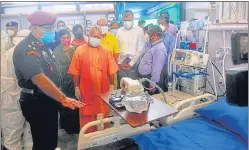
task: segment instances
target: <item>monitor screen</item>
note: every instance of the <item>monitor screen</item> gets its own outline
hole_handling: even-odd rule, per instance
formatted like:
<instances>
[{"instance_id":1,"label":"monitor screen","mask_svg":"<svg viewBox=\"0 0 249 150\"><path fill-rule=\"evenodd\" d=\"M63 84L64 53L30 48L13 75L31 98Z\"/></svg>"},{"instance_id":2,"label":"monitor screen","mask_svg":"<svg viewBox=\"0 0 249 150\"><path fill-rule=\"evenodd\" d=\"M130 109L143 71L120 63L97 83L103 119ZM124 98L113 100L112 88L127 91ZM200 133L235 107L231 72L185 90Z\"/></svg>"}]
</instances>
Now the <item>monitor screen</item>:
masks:
<instances>
[{"instance_id":1,"label":"monitor screen","mask_svg":"<svg viewBox=\"0 0 249 150\"><path fill-rule=\"evenodd\" d=\"M240 36L240 53L241 55L240 54L241 59L248 59L248 36Z\"/></svg>"},{"instance_id":2,"label":"monitor screen","mask_svg":"<svg viewBox=\"0 0 249 150\"><path fill-rule=\"evenodd\" d=\"M176 52L175 59L178 60L184 61L185 59L185 53L183 52Z\"/></svg>"},{"instance_id":3,"label":"monitor screen","mask_svg":"<svg viewBox=\"0 0 249 150\"><path fill-rule=\"evenodd\" d=\"M233 64L236 65L246 63L248 63L248 51L249 47L248 42L248 33L244 32L239 32L241 33L237 32L238 33L234 32L235 33L232 33L231 39L232 55Z\"/></svg>"}]
</instances>

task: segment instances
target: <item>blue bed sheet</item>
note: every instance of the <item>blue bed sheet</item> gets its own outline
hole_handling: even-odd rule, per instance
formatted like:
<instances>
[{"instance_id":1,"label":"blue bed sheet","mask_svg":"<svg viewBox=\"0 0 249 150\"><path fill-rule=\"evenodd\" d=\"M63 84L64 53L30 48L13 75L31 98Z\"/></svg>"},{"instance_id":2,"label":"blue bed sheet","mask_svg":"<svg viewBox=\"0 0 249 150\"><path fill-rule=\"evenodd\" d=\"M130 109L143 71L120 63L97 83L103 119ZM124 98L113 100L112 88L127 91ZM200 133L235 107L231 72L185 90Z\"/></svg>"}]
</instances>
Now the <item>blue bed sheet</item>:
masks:
<instances>
[{"instance_id":1,"label":"blue bed sheet","mask_svg":"<svg viewBox=\"0 0 249 150\"><path fill-rule=\"evenodd\" d=\"M225 129L218 124L214 122L210 121L203 117L198 117L196 118L182 121L169 126L167 126L145 133L137 135L132 137L136 142L142 150L248 150L248 143L244 141L237 135Z\"/></svg>"}]
</instances>

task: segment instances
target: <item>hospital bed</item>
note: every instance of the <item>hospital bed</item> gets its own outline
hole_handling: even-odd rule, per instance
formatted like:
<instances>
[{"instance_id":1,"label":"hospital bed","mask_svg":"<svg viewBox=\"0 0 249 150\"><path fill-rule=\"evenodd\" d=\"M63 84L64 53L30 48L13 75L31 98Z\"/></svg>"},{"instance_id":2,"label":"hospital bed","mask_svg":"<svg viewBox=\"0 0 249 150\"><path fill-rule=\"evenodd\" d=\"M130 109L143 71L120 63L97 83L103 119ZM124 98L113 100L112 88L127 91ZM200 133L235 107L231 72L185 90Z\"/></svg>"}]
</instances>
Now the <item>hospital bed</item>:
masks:
<instances>
[{"instance_id":1,"label":"hospital bed","mask_svg":"<svg viewBox=\"0 0 249 150\"><path fill-rule=\"evenodd\" d=\"M195 113L198 114L195 118L180 121L171 125L166 126L156 129L148 131L142 129L133 136L128 133L130 127L122 125L123 127L118 125L119 118L116 117L103 120L90 123L81 130L79 141L78 150L81 150L85 148L90 147L102 145L101 149L103 149L105 144L119 140L123 138L129 138L134 140L141 150L211 150L247 150L248 146L248 128L248 107L243 107L228 105L226 101L226 97L224 97L213 103L199 109L195 110ZM116 129L108 129L85 135L84 131L91 126L94 125L110 121L116 121L117 124ZM117 138L118 135L121 138Z\"/></svg>"},{"instance_id":2,"label":"hospital bed","mask_svg":"<svg viewBox=\"0 0 249 150\"><path fill-rule=\"evenodd\" d=\"M248 106L243 107L239 106L228 105L225 97L223 97L214 103L202 108L195 111L199 114L202 115L189 120L184 120L171 125L167 126L145 133L137 135L132 137L136 142L139 146L141 150L248 150Z\"/></svg>"},{"instance_id":3,"label":"hospital bed","mask_svg":"<svg viewBox=\"0 0 249 150\"><path fill-rule=\"evenodd\" d=\"M82 128L79 135L78 144L78 150L81 150L87 148L103 145L118 141L138 134L147 132L156 129L148 124L144 126L133 128L129 125L125 124L120 125L121 117L117 116L116 117L108 118L101 120L94 121L87 124ZM200 96L194 97L190 95L186 95L185 93L181 93L180 91L176 91L174 92L168 92L167 91L166 96L174 107L178 109L179 111L178 113L172 116L165 118L161 119L161 122L163 122L168 125L183 120L192 118L196 115L194 112L195 109L202 107L214 102L217 98L213 95L209 94L205 94ZM88 128L106 123L108 122L113 122L114 124L112 128L105 129L100 131L92 132L94 133L85 134L85 132ZM159 95L158 95L153 96L159 99L162 100L164 99Z\"/></svg>"}]
</instances>

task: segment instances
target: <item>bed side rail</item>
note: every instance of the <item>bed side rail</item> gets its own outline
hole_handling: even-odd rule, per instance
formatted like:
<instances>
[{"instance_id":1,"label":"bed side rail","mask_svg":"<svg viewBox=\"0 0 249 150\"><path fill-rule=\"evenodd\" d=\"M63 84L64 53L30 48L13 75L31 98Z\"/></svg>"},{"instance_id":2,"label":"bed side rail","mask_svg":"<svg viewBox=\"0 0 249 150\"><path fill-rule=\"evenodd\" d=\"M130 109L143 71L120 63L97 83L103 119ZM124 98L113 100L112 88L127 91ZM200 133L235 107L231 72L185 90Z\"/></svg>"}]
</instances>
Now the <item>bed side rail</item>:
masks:
<instances>
[{"instance_id":1,"label":"bed side rail","mask_svg":"<svg viewBox=\"0 0 249 150\"><path fill-rule=\"evenodd\" d=\"M140 126L142 127L133 128L127 124L121 125L120 123L121 119L122 118L118 116L116 117L107 118L91 122L87 123L81 130L79 135L78 144L78 150L82 150L82 149L91 147L103 145L120 140L124 138L127 138L131 136L152 130L153 128L148 125ZM112 127L94 132L85 134L86 130L91 127L93 126L97 126L109 122L113 122L114 124Z\"/></svg>"},{"instance_id":2,"label":"bed side rail","mask_svg":"<svg viewBox=\"0 0 249 150\"><path fill-rule=\"evenodd\" d=\"M216 96L211 94L206 94L202 95L186 99L176 104L174 107L180 111L174 115L171 116L166 118L166 122L159 121L161 122L168 125L182 120L190 119L196 116L196 114L194 111L197 109L205 106L216 101Z\"/></svg>"}]
</instances>

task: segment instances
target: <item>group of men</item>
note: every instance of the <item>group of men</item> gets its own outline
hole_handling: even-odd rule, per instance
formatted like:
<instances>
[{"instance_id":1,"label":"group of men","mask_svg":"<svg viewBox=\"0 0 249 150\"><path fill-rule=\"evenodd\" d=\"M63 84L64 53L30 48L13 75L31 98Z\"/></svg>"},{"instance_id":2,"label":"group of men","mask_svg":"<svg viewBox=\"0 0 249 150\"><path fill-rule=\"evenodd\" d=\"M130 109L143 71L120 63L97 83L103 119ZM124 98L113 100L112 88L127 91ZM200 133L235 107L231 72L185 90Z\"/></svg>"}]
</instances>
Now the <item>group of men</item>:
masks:
<instances>
[{"instance_id":1,"label":"group of men","mask_svg":"<svg viewBox=\"0 0 249 150\"><path fill-rule=\"evenodd\" d=\"M99 115L103 117L108 117L109 113L109 108L97 95L119 88L119 82L124 77L128 77L133 79L148 78L160 86L163 90L167 91L167 60L169 55L172 51L175 44L175 40L176 30L174 30L174 26L169 23L169 17L168 13L161 15L158 19L158 25L153 25L149 27L145 34L145 29L134 25L134 15L132 11L127 10L122 13L123 27L118 28L118 23L112 23L109 30L106 19L101 18L97 21L97 25L90 28L88 35L83 35L83 29L81 25L75 25L72 30L72 36L64 21L57 21L57 31L54 30L54 25L56 21L56 15L42 11L37 11L28 16L27 20L30 22L30 34L23 40L19 44L15 44L13 52L13 65L16 82L20 89L19 100L23 116L30 124L33 141L33 150L53 150L57 147L58 129L58 114L59 104L72 109L79 108L80 128L92 121L96 120ZM70 75L73 84L75 97L71 97L66 93L62 92L66 81L61 68L62 65L66 65L68 70L65 74ZM62 61L58 61L61 55L52 51L56 48L62 48L57 51L65 56L70 60L66 64ZM150 89L152 94L157 92L156 88L151 85L144 84ZM87 130L87 132L93 132L97 130L95 126ZM145 42L145 37L147 33L149 41ZM69 50L74 51L70 57ZM109 126L105 124L105 129Z\"/></svg>"}]
</instances>

